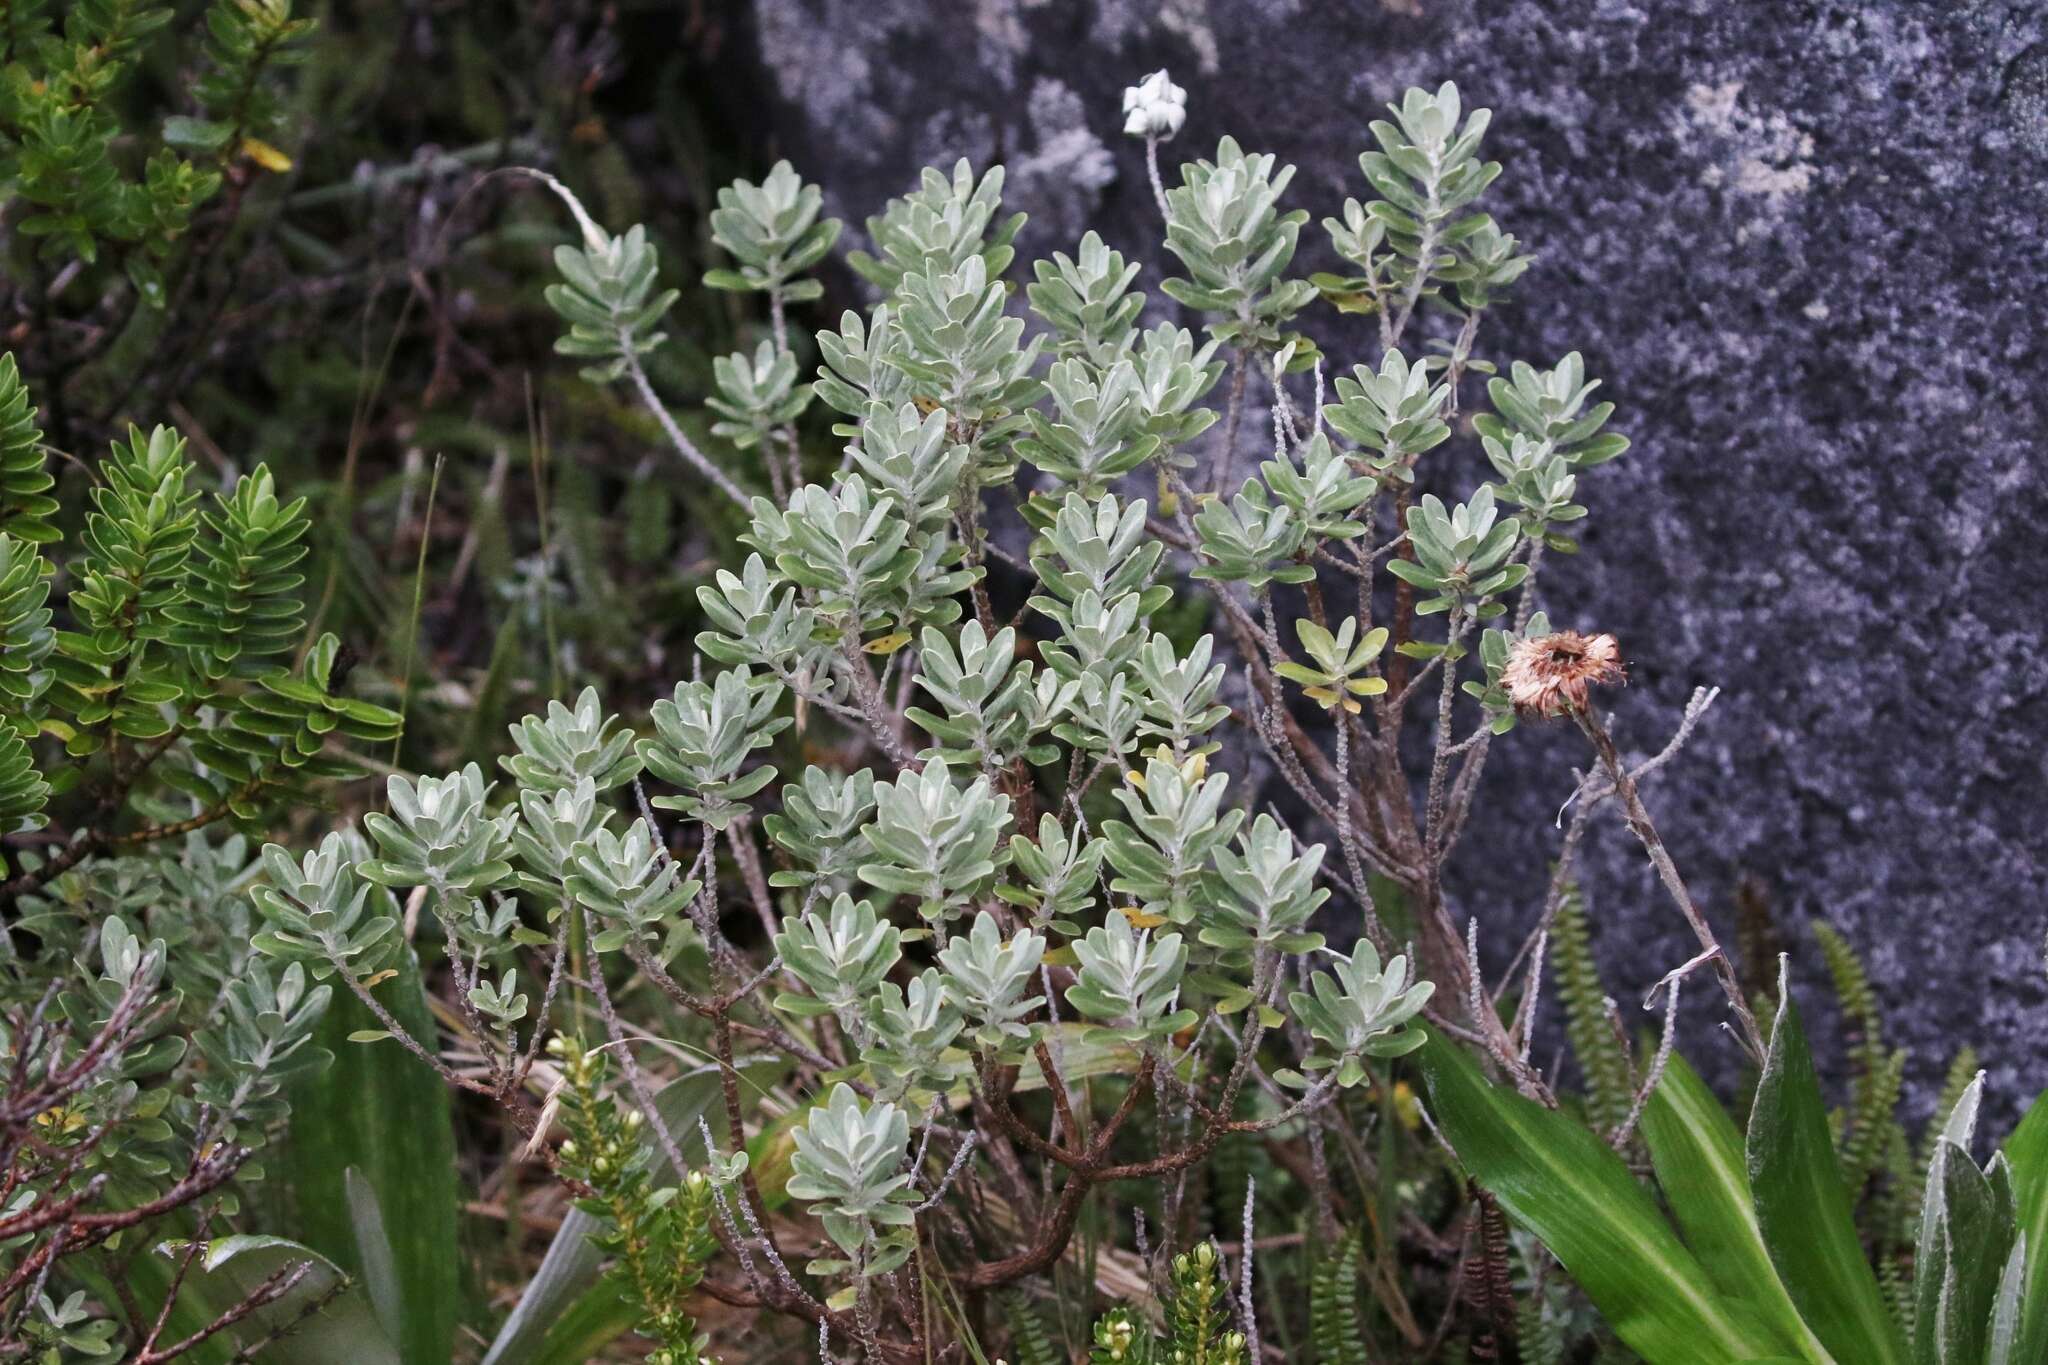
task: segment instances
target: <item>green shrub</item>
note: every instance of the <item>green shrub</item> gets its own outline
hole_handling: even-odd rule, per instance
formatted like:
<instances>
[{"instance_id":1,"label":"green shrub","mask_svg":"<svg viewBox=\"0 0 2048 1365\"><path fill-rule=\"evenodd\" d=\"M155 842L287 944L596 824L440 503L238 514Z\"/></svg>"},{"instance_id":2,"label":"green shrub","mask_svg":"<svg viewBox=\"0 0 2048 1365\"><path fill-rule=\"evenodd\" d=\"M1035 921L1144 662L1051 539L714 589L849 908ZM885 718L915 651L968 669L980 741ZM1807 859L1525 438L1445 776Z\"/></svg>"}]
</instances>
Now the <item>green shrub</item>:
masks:
<instances>
[{"instance_id":1,"label":"green shrub","mask_svg":"<svg viewBox=\"0 0 2048 1365\"><path fill-rule=\"evenodd\" d=\"M0 803L13 844L0 867L0 1160L8 1196L0 1217L0 1334L53 1360L196 1350L227 1325L115 1314L137 1295L165 1297L157 1244L225 1232L289 1113L289 1090L332 1060L314 1036L334 995L328 953L359 971L381 965L391 945L363 926L367 888L342 884L358 851L333 838L304 867L275 851L264 897L277 931L243 892L261 864L250 839L364 771L352 747L388 746L400 733L399 715L345 693L347 665L333 636L306 642L300 572L307 522L303 499L283 503L263 466L210 494L175 431L132 432L105 460L75 547L56 536L40 434L11 356L0 356L0 641ZM314 1256L224 1302L258 1318L339 1287L330 1265ZM380 898L366 924L394 923Z\"/></svg>"},{"instance_id":2,"label":"green shrub","mask_svg":"<svg viewBox=\"0 0 2048 1365\"><path fill-rule=\"evenodd\" d=\"M584 1358L631 1330L656 1360L692 1362L712 1347L707 1297L757 1314L746 1349L929 1359L946 1352L1241 1365L1259 1357L1495 1359L1517 1335L1533 1359L1634 1348L1653 1359L1898 1359L1907 1339L1848 1220L1865 1192L1892 1281L1903 1282L1896 1068L1844 948L1829 950L1861 1039L1854 1099L1832 1130L1788 1001L1767 1038L1642 798L1713 699L1697 694L1664 752L1625 761L1595 692L1623 669L1612 637L1555 628L1537 605L1546 555L1572 553L1602 465L1627 450L1579 355L1496 365L1481 340L1529 261L1478 204L1501 168L1480 154L1489 119L1450 87L1407 92L1360 161L1366 193L1322 225L1353 274L1297 277L1292 170L1227 138L1167 187L1155 166L1186 99L1160 72L1126 102L1157 184L1171 299L1201 331L1147 317L1144 268L1090 234L1016 293L1001 169L958 165L881 208L849 262L877 296L816 335L817 365L789 331L841 229L788 163L719 194L707 288L763 296L767 335L709 364L708 417L670 411L667 318L678 294L644 225L611 233L550 175L576 226L546 295L589 392L635 405L732 542L696 585L698 658L657 696L564 695L449 772L386 771L381 808L307 819L399 736L399 715L345 694L352 658L330 635L304 639L308 512L260 467L209 492L175 432L132 433L100 466L71 562L49 562L65 516L14 369L0 368L0 809L6 835L0 1322L49 1359L257 1352L288 1330L307 1358L454 1360L445 1331L420 1328L420 1220L455 1217L453 1179L415 1207L349 1164L346 1244L302 1246L288 1217L240 1200L266 1140L352 1164L340 1141L285 1129L293 1086L445 1085L501 1192L537 1165L573 1204L490 1348L493 1362ZM1961 1118L1934 1144L1910 1296L1924 1360L2016 1360L2036 1190L2032 1127L1978 1168ZM1569 721L1590 747L1537 926L1501 983L1480 972L1480 924L1445 892L1491 746L1530 719ZM1590 819L1618 812L1701 950L1669 974L1666 1035L1640 1048L1614 1035L1572 866ZM1711 971L1762 1077L1745 1168L1731 1124L1673 1051L1678 993ZM1551 960L1585 1094L1566 1097L1531 1060ZM1366 318L1377 342L1330 382L1325 308ZM1676 1229L1617 1152L1648 1151ZM1426 1109L1396 1059L1420 1049ZM808 423L831 423L836 449L806 451ZM415 1120L369 1113L381 1142Z\"/></svg>"}]
</instances>

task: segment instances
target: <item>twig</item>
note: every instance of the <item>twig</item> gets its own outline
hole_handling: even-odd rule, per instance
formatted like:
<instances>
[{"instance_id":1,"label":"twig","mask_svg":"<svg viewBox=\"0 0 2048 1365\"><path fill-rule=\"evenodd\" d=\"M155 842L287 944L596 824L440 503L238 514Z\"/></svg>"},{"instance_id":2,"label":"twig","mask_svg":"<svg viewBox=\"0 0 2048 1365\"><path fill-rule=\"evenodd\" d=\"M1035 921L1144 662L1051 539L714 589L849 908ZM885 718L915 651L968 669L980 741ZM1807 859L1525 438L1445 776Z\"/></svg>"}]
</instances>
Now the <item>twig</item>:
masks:
<instances>
[{"instance_id":1,"label":"twig","mask_svg":"<svg viewBox=\"0 0 2048 1365\"><path fill-rule=\"evenodd\" d=\"M1660 1043L1642 1082L1636 1091L1629 1111L1624 1120L1609 1138L1610 1145L1618 1151L1625 1148L1646 1105L1660 1082L1673 1050L1681 983L1685 974L1708 959L1709 954L1702 954L1661 980L1658 987L1668 987L1667 1004ZM1658 988L1653 988L1645 1002L1646 1009L1651 1006Z\"/></svg>"},{"instance_id":2,"label":"twig","mask_svg":"<svg viewBox=\"0 0 2048 1365\"><path fill-rule=\"evenodd\" d=\"M691 466L744 512L752 515L752 501L720 468L703 454L681 429L653 389L638 358L632 337L621 328L620 337L621 355L627 375L644 407L656 417L671 445Z\"/></svg>"},{"instance_id":3,"label":"twig","mask_svg":"<svg viewBox=\"0 0 2048 1365\"><path fill-rule=\"evenodd\" d=\"M1763 1038L1738 981L1731 962L1692 897L1640 797L1635 777L1623 764L1608 729L1590 706L1573 712L1574 718L1593 746L1620 803L1626 823L1642 845L1672 901L1689 924L1706 955L1713 960L1720 983L1737 1020L1743 1042L1759 1066L1766 1055Z\"/></svg>"}]
</instances>

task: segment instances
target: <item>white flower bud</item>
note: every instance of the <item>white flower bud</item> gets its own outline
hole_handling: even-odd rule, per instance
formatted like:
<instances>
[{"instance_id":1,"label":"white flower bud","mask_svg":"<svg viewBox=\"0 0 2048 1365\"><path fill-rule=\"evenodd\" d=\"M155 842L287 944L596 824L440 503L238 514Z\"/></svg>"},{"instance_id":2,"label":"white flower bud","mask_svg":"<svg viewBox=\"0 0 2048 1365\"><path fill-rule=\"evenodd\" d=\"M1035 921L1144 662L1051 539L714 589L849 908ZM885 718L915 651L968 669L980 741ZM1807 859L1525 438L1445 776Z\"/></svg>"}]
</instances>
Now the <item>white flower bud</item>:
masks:
<instances>
[{"instance_id":1,"label":"white flower bud","mask_svg":"<svg viewBox=\"0 0 2048 1365\"><path fill-rule=\"evenodd\" d=\"M1169 139L1180 131L1186 116L1186 91L1173 82L1165 68L1150 74L1141 84L1125 89L1122 108L1126 115L1125 133L1135 137Z\"/></svg>"}]
</instances>

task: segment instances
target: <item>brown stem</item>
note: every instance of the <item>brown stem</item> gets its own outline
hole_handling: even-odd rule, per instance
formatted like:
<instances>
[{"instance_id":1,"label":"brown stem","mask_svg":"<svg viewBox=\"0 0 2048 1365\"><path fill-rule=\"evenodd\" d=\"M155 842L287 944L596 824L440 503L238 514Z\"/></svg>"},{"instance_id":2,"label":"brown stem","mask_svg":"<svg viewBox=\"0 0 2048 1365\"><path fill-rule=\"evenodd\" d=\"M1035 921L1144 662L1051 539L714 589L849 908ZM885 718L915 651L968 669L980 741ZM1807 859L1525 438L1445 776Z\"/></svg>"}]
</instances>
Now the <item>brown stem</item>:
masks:
<instances>
[{"instance_id":1,"label":"brown stem","mask_svg":"<svg viewBox=\"0 0 2048 1365\"><path fill-rule=\"evenodd\" d=\"M922 766L908 749L892 724L880 693L880 686L869 667L856 635L850 634L842 641L841 651L848 663L854 691L860 710L875 738L886 756L900 768L921 772Z\"/></svg>"},{"instance_id":2,"label":"brown stem","mask_svg":"<svg viewBox=\"0 0 2048 1365\"><path fill-rule=\"evenodd\" d=\"M1712 954L1716 975L1738 1021L1743 1043L1759 1064L1767 1052L1758 1024L1742 992L1731 961L1694 900L1642 800L1634 777L1622 762L1608 728L1589 706L1573 711L1573 717L1592 744L1622 807L1624 820L1644 848L1665 889L1693 931L1703 951Z\"/></svg>"}]
</instances>

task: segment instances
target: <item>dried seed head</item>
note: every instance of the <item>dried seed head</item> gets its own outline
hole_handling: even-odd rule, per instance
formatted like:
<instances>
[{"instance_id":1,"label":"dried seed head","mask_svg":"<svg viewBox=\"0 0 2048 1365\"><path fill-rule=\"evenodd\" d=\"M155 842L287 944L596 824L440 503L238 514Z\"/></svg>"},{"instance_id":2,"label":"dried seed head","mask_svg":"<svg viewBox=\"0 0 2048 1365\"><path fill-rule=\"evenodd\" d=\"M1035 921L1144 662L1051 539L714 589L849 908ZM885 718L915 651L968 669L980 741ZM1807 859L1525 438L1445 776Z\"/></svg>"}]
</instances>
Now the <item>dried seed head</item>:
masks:
<instances>
[{"instance_id":1,"label":"dried seed head","mask_svg":"<svg viewBox=\"0 0 2048 1365\"><path fill-rule=\"evenodd\" d=\"M1520 640L1511 647L1500 681L1511 703L1521 714L1554 717L1584 709L1591 686L1616 684L1623 679L1623 666L1615 638L1607 634L1588 636L1571 630Z\"/></svg>"}]
</instances>

